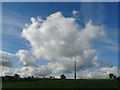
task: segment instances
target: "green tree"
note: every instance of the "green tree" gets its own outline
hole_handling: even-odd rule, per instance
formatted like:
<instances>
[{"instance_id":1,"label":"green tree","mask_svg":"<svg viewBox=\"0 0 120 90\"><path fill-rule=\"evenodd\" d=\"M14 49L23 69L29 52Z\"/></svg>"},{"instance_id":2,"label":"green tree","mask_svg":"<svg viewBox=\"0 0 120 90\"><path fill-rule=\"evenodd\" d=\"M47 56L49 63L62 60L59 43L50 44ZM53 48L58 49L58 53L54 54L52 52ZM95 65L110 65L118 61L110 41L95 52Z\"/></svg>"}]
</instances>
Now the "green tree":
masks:
<instances>
[{"instance_id":1,"label":"green tree","mask_svg":"<svg viewBox=\"0 0 120 90\"><path fill-rule=\"evenodd\" d=\"M113 78L114 74L112 73L110 73L109 76L109 78Z\"/></svg>"},{"instance_id":2,"label":"green tree","mask_svg":"<svg viewBox=\"0 0 120 90\"><path fill-rule=\"evenodd\" d=\"M63 73L61 76L60 74L61 79L66 79L66 77Z\"/></svg>"}]
</instances>

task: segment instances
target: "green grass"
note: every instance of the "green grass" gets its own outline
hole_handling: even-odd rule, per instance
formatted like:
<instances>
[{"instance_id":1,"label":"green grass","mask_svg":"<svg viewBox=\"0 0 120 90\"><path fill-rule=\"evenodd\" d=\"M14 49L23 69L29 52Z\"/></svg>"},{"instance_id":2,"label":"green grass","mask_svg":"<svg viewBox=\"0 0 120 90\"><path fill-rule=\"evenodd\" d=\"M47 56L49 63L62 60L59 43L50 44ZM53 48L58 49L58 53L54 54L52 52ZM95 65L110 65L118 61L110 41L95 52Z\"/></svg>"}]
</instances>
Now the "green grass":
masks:
<instances>
[{"instance_id":1,"label":"green grass","mask_svg":"<svg viewBox=\"0 0 120 90\"><path fill-rule=\"evenodd\" d=\"M61 80L58 79L54 80L46 80L42 79L44 80L29 81L11 81L3 82L2 84L4 89L5 88L118 88L118 82L117 80L101 79L85 79L71 80L73 79Z\"/></svg>"}]
</instances>

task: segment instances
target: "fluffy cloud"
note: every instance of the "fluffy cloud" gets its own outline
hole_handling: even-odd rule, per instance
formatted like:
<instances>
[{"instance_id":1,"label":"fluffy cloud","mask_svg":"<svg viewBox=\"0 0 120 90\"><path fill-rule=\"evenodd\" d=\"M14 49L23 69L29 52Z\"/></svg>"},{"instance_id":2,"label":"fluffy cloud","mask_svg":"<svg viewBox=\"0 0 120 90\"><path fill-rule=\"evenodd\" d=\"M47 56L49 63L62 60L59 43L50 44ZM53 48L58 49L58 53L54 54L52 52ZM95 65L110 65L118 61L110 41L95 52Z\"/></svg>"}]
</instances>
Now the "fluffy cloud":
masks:
<instances>
[{"instance_id":1,"label":"fluffy cloud","mask_svg":"<svg viewBox=\"0 0 120 90\"><path fill-rule=\"evenodd\" d=\"M55 13L54 13L49 16L44 20L40 17L36 18L31 17L31 24L26 24L26 26L23 30L22 35L26 40L28 40L31 45L31 50L32 56L33 54L36 59L45 59L49 61L51 65L52 64L57 65L57 68L55 66L54 71L55 69L60 68L58 69L62 72L69 72L73 70L73 61L76 60L77 62L77 67L78 69L83 68L87 68L97 66L99 66L98 60L98 56L96 55L96 51L93 47L92 49L92 42L96 39L105 36L104 27L105 26L96 26L92 24L92 20L85 24L85 28L81 28L79 24L77 23L75 18L71 17L64 17L61 12L57 12ZM21 59L24 61L27 61L25 60ZM30 61L29 58L28 60Z\"/></svg>"},{"instance_id":2,"label":"fluffy cloud","mask_svg":"<svg viewBox=\"0 0 120 90\"><path fill-rule=\"evenodd\" d=\"M75 10L73 10L72 13L75 17L79 12Z\"/></svg>"},{"instance_id":3,"label":"fluffy cloud","mask_svg":"<svg viewBox=\"0 0 120 90\"><path fill-rule=\"evenodd\" d=\"M15 55L4 51L0 51L0 65L7 67L12 67L12 63L11 60L14 56Z\"/></svg>"},{"instance_id":4,"label":"fluffy cloud","mask_svg":"<svg viewBox=\"0 0 120 90\"><path fill-rule=\"evenodd\" d=\"M77 62L78 78L82 78L107 77L107 75L111 72L116 73L116 67L111 67L113 68L106 67L95 70L94 72L82 71L83 69L88 68L102 66L99 62L99 58L93 45L94 40L99 39L105 36L104 27L103 25L99 26L93 24L91 20L85 24L85 27L83 28L76 22L76 18L70 17L64 17L61 12L57 12L52 14L45 19L42 19L42 17L33 18L32 16L31 21L31 23L26 25L22 32L22 37L23 37L29 42L31 46L31 50L19 50L16 54L17 58L18 56L21 67L17 69L17 68L13 70L13 68L5 68L4 66L4 70L3 74L11 74L11 70L12 71L19 74L23 77L30 76L44 76L53 75L57 76L61 74L62 73L72 73L74 69L74 61L76 60ZM43 65L35 65L34 63L40 60L47 60L48 62L47 64ZM74 15L78 13L74 11Z\"/></svg>"},{"instance_id":5,"label":"fluffy cloud","mask_svg":"<svg viewBox=\"0 0 120 90\"><path fill-rule=\"evenodd\" d=\"M52 75L56 77L56 78L60 78L60 74L59 73L53 74L53 72L51 72L51 68L52 69L54 68L48 67L50 65L45 66L47 65L44 66L40 67L42 66L37 67L25 66L26 67L17 68L3 67L5 66L1 67L0 68L2 68L2 72L0 72L0 74L4 76L7 75L12 75L12 76L16 74L16 73L21 75L21 77L36 76L45 77L43 76L49 77L49 75ZM98 69L92 70L94 71L85 70L81 70L77 72L77 78L82 78L86 79L91 78L109 78L109 74L112 73L117 76L118 76L118 69L115 65L114 67L103 67ZM73 71L72 73L67 73L66 76L67 74L67 78L73 78Z\"/></svg>"},{"instance_id":6,"label":"fluffy cloud","mask_svg":"<svg viewBox=\"0 0 120 90\"><path fill-rule=\"evenodd\" d=\"M15 68L10 67L0 66L1 70L2 69L0 73L0 75L4 76L8 75L12 76L16 73L17 73Z\"/></svg>"},{"instance_id":7,"label":"fluffy cloud","mask_svg":"<svg viewBox=\"0 0 120 90\"><path fill-rule=\"evenodd\" d=\"M109 74L112 73L117 76L118 76L118 68L115 66L111 67L103 67L99 69L97 69L94 71L92 71L84 70L78 73L78 78L109 78Z\"/></svg>"},{"instance_id":8,"label":"fluffy cloud","mask_svg":"<svg viewBox=\"0 0 120 90\"><path fill-rule=\"evenodd\" d=\"M25 50L20 50L15 54L19 57L20 61L19 59L20 63L20 65L26 66L30 66L33 65L34 66L33 62L35 59L29 51Z\"/></svg>"}]
</instances>

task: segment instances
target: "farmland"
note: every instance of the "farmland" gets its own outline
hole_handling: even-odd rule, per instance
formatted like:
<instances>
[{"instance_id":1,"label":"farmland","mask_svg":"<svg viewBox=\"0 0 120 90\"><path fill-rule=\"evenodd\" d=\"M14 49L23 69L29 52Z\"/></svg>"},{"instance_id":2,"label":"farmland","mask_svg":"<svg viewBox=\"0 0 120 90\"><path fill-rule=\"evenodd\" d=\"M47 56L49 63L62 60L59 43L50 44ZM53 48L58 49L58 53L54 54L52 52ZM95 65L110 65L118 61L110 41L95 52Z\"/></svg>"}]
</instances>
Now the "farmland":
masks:
<instances>
[{"instance_id":1,"label":"farmland","mask_svg":"<svg viewBox=\"0 0 120 90\"><path fill-rule=\"evenodd\" d=\"M19 81L21 80L17 81L6 81L2 83L3 90L5 88L118 88L119 85L117 84L119 84L117 80L103 79L79 79L75 80L71 79L67 79L63 80L59 79L54 79L48 80L43 79L39 80L31 80Z\"/></svg>"}]
</instances>

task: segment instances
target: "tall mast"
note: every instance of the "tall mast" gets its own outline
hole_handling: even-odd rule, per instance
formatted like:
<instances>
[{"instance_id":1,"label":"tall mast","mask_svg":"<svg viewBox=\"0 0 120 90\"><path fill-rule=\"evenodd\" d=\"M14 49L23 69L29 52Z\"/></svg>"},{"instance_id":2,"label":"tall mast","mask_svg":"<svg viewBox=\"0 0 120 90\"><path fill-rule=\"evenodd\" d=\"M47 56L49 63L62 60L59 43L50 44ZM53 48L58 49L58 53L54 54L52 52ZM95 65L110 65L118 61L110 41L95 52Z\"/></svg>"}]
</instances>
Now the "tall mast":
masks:
<instances>
[{"instance_id":1,"label":"tall mast","mask_svg":"<svg viewBox=\"0 0 120 90\"><path fill-rule=\"evenodd\" d=\"M76 61L74 61L74 71L75 69L74 74L74 79L76 79Z\"/></svg>"}]
</instances>

